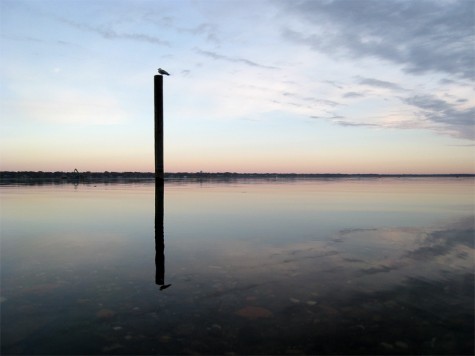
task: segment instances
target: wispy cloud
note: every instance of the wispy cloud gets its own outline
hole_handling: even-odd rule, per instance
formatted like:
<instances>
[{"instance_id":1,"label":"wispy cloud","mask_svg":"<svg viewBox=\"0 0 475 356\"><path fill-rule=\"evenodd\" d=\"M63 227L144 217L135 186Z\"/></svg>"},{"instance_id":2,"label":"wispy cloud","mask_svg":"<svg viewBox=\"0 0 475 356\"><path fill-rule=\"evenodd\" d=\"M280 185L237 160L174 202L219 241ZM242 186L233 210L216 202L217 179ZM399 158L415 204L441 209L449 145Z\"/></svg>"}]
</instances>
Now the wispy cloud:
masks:
<instances>
[{"instance_id":1,"label":"wispy cloud","mask_svg":"<svg viewBox=\"0 0 475 356\"><path fill-rule=\"evenodd\" d=\"M177 28L178 31L181 32L189 33L193 35L197 35L205 37L207 41L212 42L216 44L220 44L221 41L219 39L217 34L218 34L217 26L213 24L209 23L203 23L191 28Z\"/></svg>"},{"instance_id":2,"label":"wispy cloud","mask_svg":"<svg viewBox=\"0 0 475 356\"><path fill-rule=\"evenodd\" d=\"M316 105L318 106L335 107L340 105L340 103L332 100L315 98L316 97L310 96L305 96L297 93L291 92L285 92L281 93L281 95L287 98L291 98L300 102L302 106L310 104Z\"/></svg>"},{"instance_id":3,"label":"wispy cloud","mask_svg":"<svg viewBox=\"0 0 475 356\"><path fill-rule=\"evenodd\" d=\"M428 95L419 95L405 99L406 103L417 108L420 115L431 122L438 124L442 124L454 132L455 135L467 139L475 140L475 107L471 107L463 109L456 108L456 106L438 98Z\"/></svg>"},{"instance_id":4,"label":"wispy cloud","mask_svg":"<svg viewBox=\"0 0 475 356\"><path fill-rule=\"evenodd\" d=\"M11 35L7 35L2 33L0 36L2 38L7 40L20 41L29 42L44 43L45 41L34 37L28 36Z\"/></svg>"},{"instance_id":5,"label":"wispy cloud","mask_svg":"<svg viewBox=\"0 0 475 356\"><path fill-rule=\"evenodd\" d=\"M373 123L355 122L343 120L339 120L335 121L338 125L346 127L382 127L382 125L375 124Z\"/></svg>"},{"instance_id":6,"label":"wispy cloud","mask_svg":"<svg viewBox=\"0 0 475 356\"><path fill-rule=\"evenodd\" d=\"M310 118L327 120L337 125L345 127L363 127L387 129L421 129L430 130L443 135L447 135L462 139L475 140L475 107L463 108L458 108L456 105L429 95L417 95L405 98L400 98L401 103L405 104L410 110L404 109L399 112L389 113L384 112L376 116L340 115L336 113L327 115L311 115ZM462 146L472 146L471 144L467 144Z\"/></svg>"},{"instance_id":7,"label":"wispy cloud","mask_svg":"<svg viewBox=\"0 0 475 356\"><path fill-rule=\"evenodd\" d=\"M397 84L392 82L380 80L372 78L360 78L358 82L360 84L375 87L394 90L402 90L403 88Z\"/></svg>"},{"instance_id":8,"label":"wispy cloud","mask_svg":"<svg viewBox=\"0 0 475 356\"><path fill-rule=\"evenodd\" d=\"M110 28L106 28L105 26L93 26L83 23L72 21L68 19L60 18L59 20L64 23L80 30L86 31L97 34L106 39L115 40L121 40L119 39L127 40L150 43L159 45L164 46L168 46L171 44L169 42L160 38L156 36L151 35L142 33L125 33L118 32Z\"/></svg>"},{"instance_id":9,"label":"wispy cloud","mask_svg":"<svg viewBox=\"0 0 475 356\"><path fill-rule=\"evenodd\" d=\"M343 96L345 98L359 98L364 97L364 94L363 93L355 92L346 92L348 93L344 93Z\"/></svg>"},{"instance_id":10,"label":"wispy cloud","mask_svg":"<svg viewBox=\"0 0 475 356\"><path fill-rule=\"evenodd\" d=\"M215 52L202 50L198 48L195 48L195 51L200 54L211 58L215 60L220 60L237 63L241 63L245 64L249 66L261 68L266 69L279 69L278 67L265 65L257 63L248 59L243 58L239 57L233 57L220 54Z\"/></svg>"}]
</instances>

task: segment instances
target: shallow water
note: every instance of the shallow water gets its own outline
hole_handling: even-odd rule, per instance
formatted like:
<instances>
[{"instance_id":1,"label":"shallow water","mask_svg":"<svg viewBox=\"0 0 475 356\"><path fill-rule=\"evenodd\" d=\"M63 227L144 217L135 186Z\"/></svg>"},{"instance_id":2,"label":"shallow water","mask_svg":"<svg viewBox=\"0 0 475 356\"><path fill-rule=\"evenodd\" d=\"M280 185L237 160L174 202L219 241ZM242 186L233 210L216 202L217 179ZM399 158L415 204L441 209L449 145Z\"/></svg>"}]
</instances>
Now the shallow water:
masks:
<instances>
[{"instance_id":1,"label":"shallow water","mask_svg":"<svg viewBox=\"0 0 475 356\"><path fill-rule=\"evenodd\" d=\"M472 354L474 347L474 179L383 178L379 179L300 180L212 182L193 183L165 182L163 223L160 195L156 206L154 183L14 186L1 186L1 354L317 354ZM164 238L164 260L161 253L162 230Z\"/></svg>"}]
</instances>

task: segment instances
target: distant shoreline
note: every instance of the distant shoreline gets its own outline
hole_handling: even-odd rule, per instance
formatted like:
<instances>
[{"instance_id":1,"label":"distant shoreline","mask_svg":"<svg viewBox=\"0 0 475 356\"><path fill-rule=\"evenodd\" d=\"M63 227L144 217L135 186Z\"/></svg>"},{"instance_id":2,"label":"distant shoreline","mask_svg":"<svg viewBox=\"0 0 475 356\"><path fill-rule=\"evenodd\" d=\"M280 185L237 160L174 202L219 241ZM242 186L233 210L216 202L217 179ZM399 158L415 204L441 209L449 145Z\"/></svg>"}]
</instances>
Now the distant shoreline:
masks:
<instances>
[{"instance_id":1,"label":"distant shoreline","mask_svg":"<svg viewBox=\"0 0 475 356\"><path fill-rule=\"evenodd\" d=\"M197 180L225 180L248 179L262 179L266 180L283 179L343 179L394 178L475 178L475 174L468 174L464 173L458 174L349 174L329 173L319 174L311 173L307 174L297 173L243 173L221 172L216 173L198 172L180 172L176 173L164 173L165 180L188 180L192 181ZM53 172L31 171L0 171L0 184L19 183L55 183L82 182L86 183L91 182L129 182L152 181L156 180L154 172Z\"/></svg>"}]
</instances>

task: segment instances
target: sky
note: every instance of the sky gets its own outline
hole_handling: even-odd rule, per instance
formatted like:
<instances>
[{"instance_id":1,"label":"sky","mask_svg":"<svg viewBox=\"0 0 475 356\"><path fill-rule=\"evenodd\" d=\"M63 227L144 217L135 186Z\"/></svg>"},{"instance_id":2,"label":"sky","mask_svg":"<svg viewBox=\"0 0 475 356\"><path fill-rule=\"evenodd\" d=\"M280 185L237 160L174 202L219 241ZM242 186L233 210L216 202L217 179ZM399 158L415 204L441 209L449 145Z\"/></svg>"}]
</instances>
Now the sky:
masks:
<instances>
[{"instance_id":1,"label":"sky","mask_svg":"<svg viewBox=\"0 0 475 356\"><path fill-rule=\"evenodd\" d=\"M135 171L152 172L154 168L154 129L153 78L160 66L172 75L164 77L164 156L166 172L376 173L384 174L475 173L475 0L238 0L54 0L0 0L0 171Z\"/></svg>"}]
</instances>

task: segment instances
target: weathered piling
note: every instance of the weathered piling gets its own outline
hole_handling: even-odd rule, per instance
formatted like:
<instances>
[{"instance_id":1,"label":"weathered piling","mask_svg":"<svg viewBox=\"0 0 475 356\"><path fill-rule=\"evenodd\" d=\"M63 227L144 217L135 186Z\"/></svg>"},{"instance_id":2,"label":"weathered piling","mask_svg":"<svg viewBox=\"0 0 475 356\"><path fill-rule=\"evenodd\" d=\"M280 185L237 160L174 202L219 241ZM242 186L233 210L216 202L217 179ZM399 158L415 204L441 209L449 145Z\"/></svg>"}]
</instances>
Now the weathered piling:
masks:
<instances>
[{"instance_id":1,"label":"weathered piling","mask_svg":"<svg viewBox=\"0 0 475 356\"><path fill-rule=\"evenodd\" d=\"M155 111L154 120L154 136L155 158L155 179L163 182L164 176L164 152L163 117L163 75L154 75L154 107Z\"/></svg>"},{"instance_id":2,"label":"weathered piling","mask_svg":"<svg viewBox=\"0 0 475 356\"><path fill-rule=\"evenodd\" d=\"M156 284L164 288L165 278L164 233L164 150L163 115L163 79L162 75L154 75L154 82L154 145L155 167L155 268L156 266L155 280Z\"/></svg>"}]
</instances>

